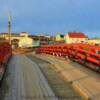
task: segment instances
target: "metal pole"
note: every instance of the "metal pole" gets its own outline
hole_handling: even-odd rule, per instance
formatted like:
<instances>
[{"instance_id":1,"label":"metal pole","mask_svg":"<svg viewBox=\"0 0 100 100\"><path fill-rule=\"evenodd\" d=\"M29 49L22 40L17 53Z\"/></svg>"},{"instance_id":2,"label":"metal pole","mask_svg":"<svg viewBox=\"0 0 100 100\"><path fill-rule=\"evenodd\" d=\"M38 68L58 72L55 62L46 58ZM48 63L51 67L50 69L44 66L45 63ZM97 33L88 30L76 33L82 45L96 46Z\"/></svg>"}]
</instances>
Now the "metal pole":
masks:
<instances>
[{"instance_id":1,"label":"metal pole","mask_svg":"<svg viewBox=\"0 0 100 100\"><path fill-rule=\"evenodd\" d=\"M9 40L9 44L11 44L11 18L9 13L8 16L8 32Z\"/></svg>"}]
</instances>

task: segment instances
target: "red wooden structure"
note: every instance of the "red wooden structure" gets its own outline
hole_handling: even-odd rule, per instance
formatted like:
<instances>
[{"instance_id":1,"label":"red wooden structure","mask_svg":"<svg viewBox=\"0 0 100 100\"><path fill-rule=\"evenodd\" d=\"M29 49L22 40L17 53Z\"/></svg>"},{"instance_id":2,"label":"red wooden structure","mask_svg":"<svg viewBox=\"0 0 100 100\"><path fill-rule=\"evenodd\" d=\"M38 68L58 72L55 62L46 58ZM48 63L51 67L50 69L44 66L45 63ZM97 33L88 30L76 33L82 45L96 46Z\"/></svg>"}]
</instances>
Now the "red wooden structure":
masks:
<instances>
[{"instance_id":1,"label":"red wooden structure","mask_svg":"<svg viewBox=\"0 0 100 100\"><path fill-rule=\"evenodd\" d=\"M52 55L57 56L61 56L66 57L66 56L70 58L71 60L76 61L87 66L88 67L100 72L100 47L98 46L91 45L85 44L70 44L61 43L57 44L53 44L42 46L36 51L39 53L43 53Z\"/></svg>"},{"instance_id":2,"label":"red wooden structure","mask_svg":"<svg viewBox=\"0 0 100 100\"><path fill-rule=\"evenodd\" d=\"M0 43L0 79L1 81L4 74L8 60L9 60L12 54L12 49L10 44L6 43L2 43L1 45Z\"/></svg>"}]
</instances>

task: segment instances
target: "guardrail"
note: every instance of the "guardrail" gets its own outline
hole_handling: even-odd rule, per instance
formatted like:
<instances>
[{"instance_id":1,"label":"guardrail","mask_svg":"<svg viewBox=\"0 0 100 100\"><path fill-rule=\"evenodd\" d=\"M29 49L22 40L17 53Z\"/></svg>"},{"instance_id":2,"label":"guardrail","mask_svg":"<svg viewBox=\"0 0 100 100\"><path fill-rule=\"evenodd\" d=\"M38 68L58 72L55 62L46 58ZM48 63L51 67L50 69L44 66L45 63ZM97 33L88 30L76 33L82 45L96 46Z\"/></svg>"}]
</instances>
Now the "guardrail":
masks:
<instances>
[{"instance_id":1,"label":"guardrail","mask_svg":"<svg viewBox=\"0 0 100 100\"><path fill-rule=\"evenodd\" d=\"M68 44L60 43L58 44L53 44L42 46L41 47L37 49L37 53L43 53L52 55L57 56L61 56L66 57L66 56L70 58L72 60L85 65L90 68L96 70L94 71L99 71L100 73L100 48L99 46L95 46L86 44Z\"/></svg>"},{"instance_id":2,"label":"guardrail","mask_svg":"<svg viewBox=\"0 0 100 100\"><path fill-rule=\"evenodd\" d=\"M0 43L0 81L1 81L5 71L7 63L10 58L12 54L12 49L10 44L6 43L2 43L1 45Z\"/></svg>"}]
</instances>

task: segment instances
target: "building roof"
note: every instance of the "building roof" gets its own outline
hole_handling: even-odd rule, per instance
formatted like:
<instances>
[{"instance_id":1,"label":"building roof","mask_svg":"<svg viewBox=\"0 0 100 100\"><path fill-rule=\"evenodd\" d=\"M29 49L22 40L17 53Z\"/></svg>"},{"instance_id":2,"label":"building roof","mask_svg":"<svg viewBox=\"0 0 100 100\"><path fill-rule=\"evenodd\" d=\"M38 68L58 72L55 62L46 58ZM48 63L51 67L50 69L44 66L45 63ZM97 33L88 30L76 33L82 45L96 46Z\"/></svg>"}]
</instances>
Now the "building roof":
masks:
<instances>
[{"instance_id":1,"label":"building roof","mask_svg":"<svg viewBox=\"0 0 100 100\"><path fill-rule=\"evenodd\" d=\"M48 37L42 36L32 35L30 35L28 36L34 40L47 41L48 39Z\"/></svg>"},{"instance_id":2,"label":"building roof","mask_svg":"<svg viewBox=\"0 0 100 100\"><path fill-rule=\"evenodd\" d=\"M11 33L11 36L18 37L21 35L18 33ZM0 35L4 35L8 36L10 34L6 33L0 33Z\"/></svg>"},{"instance_id":3,"label":"building roof","mask_svg":"<svg viewBox=\"0 0 100 100\"><path fill-rule=\"evenodd\" d=\"M87 38L87 37L84 33L80 32L69 32L68 35L69 37L74 38Z\"/></svg>"}]
</instances>

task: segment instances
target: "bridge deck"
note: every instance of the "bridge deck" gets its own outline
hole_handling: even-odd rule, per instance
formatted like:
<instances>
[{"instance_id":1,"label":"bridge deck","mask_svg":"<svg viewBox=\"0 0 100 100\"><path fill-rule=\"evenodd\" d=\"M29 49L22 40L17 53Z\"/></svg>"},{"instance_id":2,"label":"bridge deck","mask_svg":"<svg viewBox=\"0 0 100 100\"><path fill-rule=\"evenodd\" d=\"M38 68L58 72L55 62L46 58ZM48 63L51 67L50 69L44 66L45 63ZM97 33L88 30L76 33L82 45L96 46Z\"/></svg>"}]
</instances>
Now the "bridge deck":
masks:
<instances>
[{"instance_id":1,"label":"bridge deck","mask_svg":"<svg viewBox=\"0 0 100 100\"><path fill-rule=\"evenodd\" d=\"M51 65L48 63L36 58L30 60L29 58L24 55L16 55L15 57L14 55L10 62L8 67L7 72L6 74L0 90L0 99L2 100L81 100L80 96L71 88L69 84L66 84L64 80L58 75L57 74L52 67L50 70ZM41 65L41 68L38 66ZM55 80L56 78L56 82ZM60 96L60 99L59 98Z\"/></svg>"},{"instance_id":2,"label":"bridge deck","mask_svg":"<svg viewBox=\"0 0 100 100\"><path fill-rule=\"evenodd\" d=\"M70 83L73 87L74 88L84 97L87 99L92 100L100 100L100 74L91 70L90 69L75 62L73 62L69 60L65 61L60 59L62 59L63 58L55 57L50 55L40 54L37 55L33 53L33 55L37 57L45 60L51 62L53 66L56 70L66 81Z\"/></svg>"}]
</instances>

